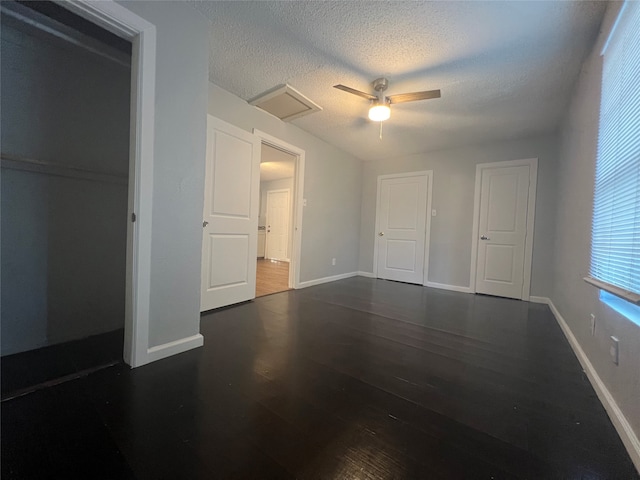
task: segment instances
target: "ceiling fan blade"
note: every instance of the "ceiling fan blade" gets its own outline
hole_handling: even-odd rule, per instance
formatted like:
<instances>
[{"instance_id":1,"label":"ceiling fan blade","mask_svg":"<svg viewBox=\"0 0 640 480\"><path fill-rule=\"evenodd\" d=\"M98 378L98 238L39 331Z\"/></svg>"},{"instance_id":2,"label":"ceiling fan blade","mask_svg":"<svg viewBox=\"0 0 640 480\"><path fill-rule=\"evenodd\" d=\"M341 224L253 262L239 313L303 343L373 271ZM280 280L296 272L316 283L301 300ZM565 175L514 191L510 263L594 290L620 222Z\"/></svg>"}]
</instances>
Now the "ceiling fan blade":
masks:
<instances>
[{"instance_id":1,"label":"ceiling fan blade","mask_svg":"<svg viewBox=\"0 0 640 480\"><path fill-rule=\"evenodd\" d=\"M398 94L386 97L391 104L395 104L416 101L437 98L441 98L441 93L439 89L435 90Z\"/></svg>"},{"instance_id":2,"label":"ceiling fan blade","mask_svg":"<svg viewBox=\"0 0 640 480\"><path fill-rule=\"evenodd\" d=\"M363 92L340 84L337 85L334 85L334 88L362 97L369 100L377 100L377 96Z\"/></svg>"}]
</instances>

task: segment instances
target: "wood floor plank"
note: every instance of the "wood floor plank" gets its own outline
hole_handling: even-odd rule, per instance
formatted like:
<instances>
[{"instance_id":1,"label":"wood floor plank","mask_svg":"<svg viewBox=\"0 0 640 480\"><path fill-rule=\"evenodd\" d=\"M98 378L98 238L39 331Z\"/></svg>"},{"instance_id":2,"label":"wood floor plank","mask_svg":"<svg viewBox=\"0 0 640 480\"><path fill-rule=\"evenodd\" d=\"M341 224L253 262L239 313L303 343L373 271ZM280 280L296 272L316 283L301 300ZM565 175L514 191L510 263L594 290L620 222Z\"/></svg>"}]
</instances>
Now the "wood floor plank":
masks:
<instances>
[{"instance_id":1,"label":"wood floor plank","mask_svg":"<svg viewBox=\"0 0 640 480\"><path fill-rule=\"evenodd\" d=\"M64 444L73 438L103 438L83 449L83 477L70 474L64 478L102 478L87 471L94 457L98 465L113 461L110 469L137 478L255 478L479 479L640 479L621 442L548 307L509 300L451 292L357 277L305 289L287 291L203 315L201 325L204 347L133 370L120 365L47 390L3 403L2 428L2 478L22 478L42 455L49 459L46 467L59 472L74 461L73 449ZM47 413L52 405L65 405L64 426ZM31 441L20 432L37 432L44 441ZM54 459L47 457L51 442L59 442Z\"/></svg>"},{"instance_id":2,"label":"wood floor plank","mask_svg":"<svg viewBox=\"0 0 640 480\"><path fill-rule=\"evenodd\" d=\"M260 297L271 294L285 291L289 289L289 263L281 261L259 258L257 261L256 284L256 297Z\"/></svg>"}]
</instances>

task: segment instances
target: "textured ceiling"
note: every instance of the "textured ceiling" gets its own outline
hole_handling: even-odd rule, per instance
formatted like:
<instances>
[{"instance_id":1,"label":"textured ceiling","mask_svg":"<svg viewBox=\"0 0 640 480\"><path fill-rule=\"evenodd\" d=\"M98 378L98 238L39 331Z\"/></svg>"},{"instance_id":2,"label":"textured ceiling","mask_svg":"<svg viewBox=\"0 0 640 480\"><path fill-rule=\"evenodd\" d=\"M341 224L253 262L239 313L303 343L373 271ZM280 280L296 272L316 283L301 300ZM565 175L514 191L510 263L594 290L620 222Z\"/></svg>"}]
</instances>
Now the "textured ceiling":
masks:
<instances>
[{"instance_id":1,"label":"textured ceiling","mask_svg":"<svg viewBox=\"0 0 640 480\"><path fill-rule=\"evenodd\" d=\"M265 182L289 178L294 176L296 158L292 155L272 147L268 145L262 144L261 151L260 178L260 182Z\"/></svg>"},{"instance_id":2,"label":"textured ceiling","mask_svg":"<svg viewBox=\"0 0 640 480\"><path fill-rule=\"evenodd\" d=\"M393 157L469 144L527 136L552 131L557 127L583 60L594 41L606 6L605 2L570 1L434 2L290 1L224 2L194 1L194 5L210 19L210 81L246 100L280 84L288 83L322 106L324 111L292 121L295 125L364 160ZM339 83L370 92L370 81L384 75L390 80L389 95L420 90L441 89L443 98L393 106L391 119L384 123L383 140L378 139L379 125L366 119L368 104L366 100L332 88Z\"/></svg>"}]
</instances>

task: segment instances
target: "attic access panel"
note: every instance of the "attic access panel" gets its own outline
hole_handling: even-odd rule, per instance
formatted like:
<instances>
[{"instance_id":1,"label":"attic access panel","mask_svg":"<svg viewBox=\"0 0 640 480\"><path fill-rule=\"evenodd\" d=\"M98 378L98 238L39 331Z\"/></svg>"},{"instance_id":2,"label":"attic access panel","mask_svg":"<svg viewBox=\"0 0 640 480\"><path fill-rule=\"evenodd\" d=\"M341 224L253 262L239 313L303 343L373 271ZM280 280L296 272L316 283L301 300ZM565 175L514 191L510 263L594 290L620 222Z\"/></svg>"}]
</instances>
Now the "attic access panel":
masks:
<instances>
[{"instance_id":1,"label":"attic access panel","mask_svg":"<svg viewBox=\"0 0 640 480\"><path fill-rule=\"evenodd\" d=\"M300 117L323 110L320 106L289 85L285 84L276 87L250 100L248 103L261 109L287 122Z\"/></svg>"}]
</instances>

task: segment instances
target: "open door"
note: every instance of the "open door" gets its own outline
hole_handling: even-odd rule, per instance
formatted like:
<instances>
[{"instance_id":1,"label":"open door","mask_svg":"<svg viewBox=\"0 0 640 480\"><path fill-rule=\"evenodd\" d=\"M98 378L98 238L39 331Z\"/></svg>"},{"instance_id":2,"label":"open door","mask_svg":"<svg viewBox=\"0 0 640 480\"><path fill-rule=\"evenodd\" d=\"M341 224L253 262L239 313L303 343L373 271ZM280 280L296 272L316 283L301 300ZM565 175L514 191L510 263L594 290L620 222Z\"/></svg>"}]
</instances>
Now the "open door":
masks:
<instances>
[{"instance_id":1,"label":"open door","mask_svg":"<svg viewBox=\"0 0 640 480\"><path fill-rule=\"evenodd\" d=\"M261 143L259 137L208 115L207 134L207 145L203 223L201 312L255 298L257 242L259 205L259 173Z\"/></svg>"}]
</instances>

